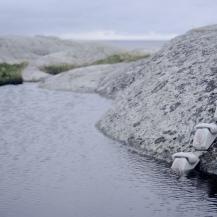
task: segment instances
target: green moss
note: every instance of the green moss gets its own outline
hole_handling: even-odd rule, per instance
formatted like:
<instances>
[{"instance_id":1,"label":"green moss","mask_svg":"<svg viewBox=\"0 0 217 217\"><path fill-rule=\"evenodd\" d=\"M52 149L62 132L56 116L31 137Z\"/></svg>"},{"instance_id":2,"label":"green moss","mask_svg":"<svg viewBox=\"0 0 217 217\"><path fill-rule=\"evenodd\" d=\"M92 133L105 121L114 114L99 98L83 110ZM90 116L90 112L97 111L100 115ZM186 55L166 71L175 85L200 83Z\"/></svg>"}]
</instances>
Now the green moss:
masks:
<instances>
[{"instance_id":1,"label":"green moss","mask_svg":"<svg viewBox=\"0 0 217 217\"><path fill-rule=\"evenodd\" d=\"M41 68L41 70L47 73L54 75L59 74L59 73L67 71L78 67L78 66L70 64L58 64L54 65L48 65Z\"/></svg>"},{"instance_id":2,"label":"green moss","mask_svg":"<svg viewBox=\"0 0 217 217\"><path fill-rule=\"evenodd\" d=\"M0 85L13 84L21 84L23 82L22 79L22 71L27 64L28 63L14 64L0 63Z\"/></svg>"},{"instance_id":3,"label":"green moss","mask_svg":"<svg viewBox=\"0 0 217 217\"><path fill-rule=\"evenodd\" d=\"M133 52L129 53L124 53L116 54L112 55L100 60L98 60L92 63L88 64L79 65L71 64L61 64L47 65L40 68L43 71L49 74L54 75L67 71L77 68L89 66L93 65L106 64L112 64L124 62L128 62L137 61L137 60L146 58L150 56L149 54L139 53Z\"/></svg>"},{"instance_id":4,"label":"green moss","mask_svg":"<svg viewBox=\"0 0 217 217\"><path fill-rule=\"evenodd\" d=\"M115 54L107 57L107 58L94 62L94 64L112 64L124 62L130 62L135 61L146 58L150 56L149 54L137 53L123 53L119 54Z\"/></svg>"}]
</instances>

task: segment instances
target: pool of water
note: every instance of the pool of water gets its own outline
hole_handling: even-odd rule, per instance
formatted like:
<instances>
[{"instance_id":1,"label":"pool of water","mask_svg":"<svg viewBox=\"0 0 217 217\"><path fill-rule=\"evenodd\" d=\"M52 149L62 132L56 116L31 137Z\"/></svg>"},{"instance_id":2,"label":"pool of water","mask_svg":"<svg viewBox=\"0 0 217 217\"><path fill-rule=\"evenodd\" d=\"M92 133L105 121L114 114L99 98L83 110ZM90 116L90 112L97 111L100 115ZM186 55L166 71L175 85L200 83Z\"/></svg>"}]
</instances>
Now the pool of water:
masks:
<instances>
[{"instance_id":1,"label":"pool of water","mask_svg":"<svg viewBox=\"0 0 217 217\"><path fill-rule=\"evenodd\" d=\"M38 88L32 84L23 84L25 85L0 87L0 217L139 217L160 216L164 217L185 216L217 216L217 180L213 177L208 177L195 173L188 177L179 178L170 171L169 165L129 152L126 147L102 135L95 127L95 123L106 110L110 107L112 102L93 94L78 94L67 92L50 91Z\"/></svg>"}]
</instances>

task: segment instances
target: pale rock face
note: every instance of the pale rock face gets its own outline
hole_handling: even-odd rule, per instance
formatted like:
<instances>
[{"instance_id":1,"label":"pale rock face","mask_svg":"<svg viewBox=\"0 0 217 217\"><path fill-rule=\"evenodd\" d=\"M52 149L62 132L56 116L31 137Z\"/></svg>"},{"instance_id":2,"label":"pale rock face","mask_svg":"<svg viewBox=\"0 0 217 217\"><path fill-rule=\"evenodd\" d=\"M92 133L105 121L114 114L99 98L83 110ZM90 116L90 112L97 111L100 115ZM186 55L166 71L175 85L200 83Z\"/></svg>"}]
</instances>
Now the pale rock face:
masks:
<instances>
[{"instance_id":1,"label":"pale rock face","mask_svg":"<svg viewBox=\"0 0 217 217\"><path fill-rule=\"evenodd\" d=\"M94 65L75 69L64 72L58 75L56 75L40 84L41 87L53 90L66 90L78 92L95 92L107 98L113 99L132 83L134 82L136 76L138 76L138 72L140 68L140 61L133 63L122 63L106 65Z\"/></svg>"},{"instance_id":2,"label":"pale rock face","mask_svg":"<svg viewBox=\"0 0 217 217\"><path fill-rule=\"evenodd\" d=\"M119 48L117 48L100 43L96 42L85 42L69 40L64 40L54 37L34 36L36 37L12 36L6 37L0 37L0 62L15 63L26 62L33 63L37 66L42 66L52 64L64 64L62 63L79 64L90 63L97 60L102 59L110 55L117 53L123 52L126 50Z\"/></svg>"},{"instance_id":3,"label":"pale rock face","mask_svg":"<svg viewBox=\"0 0 217 217\"><path fill-rule=\"evenodd\" d=\"M115 98L116 98L118 94L122 94L122 91L133 83L139 75L139 71L143 69L143 65L142 63L146 60L140 60L135 62L129 63L122 63L111 66L109 72L105 74L104 75L100 80L100 81L96 90L96 92L105 97L114 99Z\"/></svg>"},{"instance_id":4,"label":"pale rock face","mask_svg":"<svg viewBox=\"0 0 217 217\"><path fill-rule=\"evenodd\" d=\"M80 68L68 71L54 76L46 80L40 84L40 88L41 87L48 89L57 90L62 90L78 92L95 92L95 91L102 76L110 69L110 65L99 65L95 66L92 66Z\"/></svg>"},{"instance_id":5,"label":"pale rock face","mask_svg":"<svg viewBox=\"0 0 217 217\"><path fill-rule=\"evenodd\" d=\"M0 37L0 63L9 63L11 64L16 63L27 62L32 67L25 69L22 76L24 81L38 81L47 77L48 75L39 69L44 66L64 64L79 65L87 65L99 60L103 59L111 55L126 51L124 49L112 47L98 42L86 42L67 40L62 40L58 38L54 37L34 36L36 37L10 36L8 37Z\"/></svg>"},{"instance_id":6,"label":"pale rock face","mask_svg":"<svg viewBox=\"0 0 217 217\"><path fill-rule=\"evenodd\" d=\"M71 45L71 46L64 50L46 55L41 57L34 61L34 64L39 67L41 66L50 65L67 64L78 65L86 65L94 63L95 61L103 59L107 57L116 53L123 52L123 50L121 50L111 47L105 46L101 44L95 43L80 42L80 44Z\"/></svg>"},{"instance_id":7,"label":"pale rock face","mask_svg":"<svg viewBox=\"0 0 217 217\"><path fill-rule=\"evenodd\" d=\"M193 143L193 137L195 133L195 126L200 122L209 123L212 121L216 106L217 96L217 26L208 26L210 27L201 28L187 32L187 33L172 40L159 51L146 61L141 61L139 68L138 75L132 75L136 80L120 94L119 93L113 107L102 118L97 125L105 134L113 138L128 144L132 146L141 152L166 161L172 162L172 154L183 151L186 152L194 150ZM217 152L215 146L202 157L200 168L204 171L217 174ZM116 79L115 75L112 79Z\"/></svg>"},{"instance_id":8,"label":"pale rock face","mask_svg":"<svg viewBox=\"0 0 217 217\"><path fill-rule=\"evenodd\" d=\"M118 63L120 64L102 65L95 65L71 70L51 77L40 84L40 87L56 90L64 90L78 92L96 92L105 97L110 98L115 98L117 94L120 94L122 90L132 83L135 79L131 76L136 74L136 67L139 63ZM115 80L111 79L115 76L116 78Z\"/></svg>"},{"instance_id":9,"label":"pale rock face","mask_svg":"<svg viewBox=\"0 0 217 217\"><path fill-rule=\"evenodd\" d=\"M23 70L22 74L22 78L24 82L36 82L41 81L51 76L51 75L48 74L44 72L39 70L39 69L34 66L30 66L32 65L28 66Z\"/></svg>"}]
</instances>

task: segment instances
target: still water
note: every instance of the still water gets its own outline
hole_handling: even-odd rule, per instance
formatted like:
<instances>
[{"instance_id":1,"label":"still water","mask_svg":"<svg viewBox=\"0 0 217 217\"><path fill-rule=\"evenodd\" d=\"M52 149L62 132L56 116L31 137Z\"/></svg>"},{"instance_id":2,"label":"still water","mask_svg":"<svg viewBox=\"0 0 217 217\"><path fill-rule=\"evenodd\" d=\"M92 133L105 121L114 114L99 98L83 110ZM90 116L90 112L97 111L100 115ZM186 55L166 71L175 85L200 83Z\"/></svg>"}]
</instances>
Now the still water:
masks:
<instances>
[{"instance_id":1,"label":"still water","mask_svg":"<svg viewBox=\"0 0 217 217\"><path fill-rule=\"evenodd\" d=\"M204 216L217 216L217 179L195 173L189 177L179 178L172 174L168 165L161 162L157 162L152 159L139 156L128 151L126 147L103 136L94 126L96 122L105 111L111 106L111 102L96 95L78 94L67 92L50 91L37 88L34 84L26 84L18 86L8 86L0 87L0 217L145 217Z\"/></svg>"}]
</instances>

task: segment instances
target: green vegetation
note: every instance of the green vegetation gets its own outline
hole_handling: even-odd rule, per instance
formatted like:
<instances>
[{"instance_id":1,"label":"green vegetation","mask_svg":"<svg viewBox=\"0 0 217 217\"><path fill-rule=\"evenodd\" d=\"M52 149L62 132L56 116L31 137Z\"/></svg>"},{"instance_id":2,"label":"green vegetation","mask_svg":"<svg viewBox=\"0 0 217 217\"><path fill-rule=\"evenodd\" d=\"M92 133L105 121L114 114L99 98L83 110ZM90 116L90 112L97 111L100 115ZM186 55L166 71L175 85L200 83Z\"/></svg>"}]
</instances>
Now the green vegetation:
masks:
<instances>
[{"instance_id":1,"label":"green vegetation","mask_svg":"<svg viewBox=\"0 0 217 217\"><path fill-rule=\"evenodd\" d=\"M27 63L14 64L0 63L0 85L13 84L21 84L23 82L22 79L22 70L26 67Z\"/></svg>"},{"instance_id":2,"label":"green vegetation","mask_svg":"<svg viewBox=\"0 0 217 217\"><path fill-rule=\"evenodd\" d=\"M124 53L116 54L112 55L100 60L98 60L92 63L88 64L79 65L71 64L63 64L47 65L40 68L40 70L41 70L49 74L55 75L70 70L77 68L89 66L93 65L106 64L112 64L124 62L130 62L135 61L146 58L150 56L149 54L140 53L136 52L131 52L133 53L128 52L130 53Z\"/></svg>"},{"instance_id":3,"label":"green vegetation","mask_svg":"<svg viewBox=\"0 0 217 217\"><path fill-rule=\"evenodd\" d=\"M48 65L41 68L41 70L49 74L55 75L60 73L63 72L76 68L80 67L75 65L69 64L57 64L55 65Z\"/></svg>"},{"instance_id":4,"label":"green vegetation","mask_svg":"<svg viewBox=\"0 0 217 217\"><path fill-rule=\"evenodd\" d=\"M123 53L119 54L115 54L107 57L107 58L94 62L94 64L112 64L124 62L130 62L135 61L146 58L150 56L149 54L139 53Z\"/></svg>"}]
</instances>

